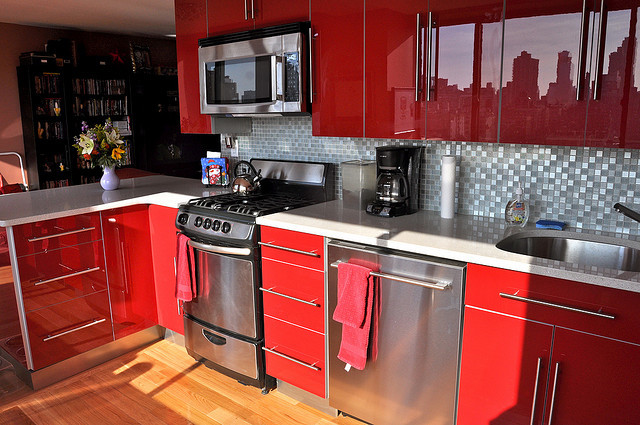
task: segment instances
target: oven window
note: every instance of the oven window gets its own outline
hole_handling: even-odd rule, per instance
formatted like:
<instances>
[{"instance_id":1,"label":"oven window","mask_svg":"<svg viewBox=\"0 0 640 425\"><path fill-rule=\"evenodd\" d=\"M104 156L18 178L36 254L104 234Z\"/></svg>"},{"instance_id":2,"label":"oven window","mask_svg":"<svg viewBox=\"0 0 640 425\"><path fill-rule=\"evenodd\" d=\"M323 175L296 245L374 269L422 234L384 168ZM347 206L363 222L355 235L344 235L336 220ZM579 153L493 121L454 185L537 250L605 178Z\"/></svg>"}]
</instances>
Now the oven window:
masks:
<instances>
[{"instance_id":1,"label":"oven window","mask_svg":"<svg viewBox=\"0 0 640 425\"><path fill-rule=\"evenodd\" d=\"M206 96L208 104L246 104L272 102L272 81L271 68L272 56L255 57L206 63Z\"/></svg>"}]
</instances>

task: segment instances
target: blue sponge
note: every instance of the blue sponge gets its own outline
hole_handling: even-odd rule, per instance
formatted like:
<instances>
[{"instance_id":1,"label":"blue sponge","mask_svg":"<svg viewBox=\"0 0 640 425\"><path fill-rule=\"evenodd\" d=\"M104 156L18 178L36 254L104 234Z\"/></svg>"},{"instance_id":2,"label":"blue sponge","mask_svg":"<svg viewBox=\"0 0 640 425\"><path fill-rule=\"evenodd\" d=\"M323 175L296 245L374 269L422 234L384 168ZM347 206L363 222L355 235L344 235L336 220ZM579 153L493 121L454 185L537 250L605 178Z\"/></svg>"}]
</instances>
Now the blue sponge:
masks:
<instances>
[{"instance_id":1,"label":"blue sponge","mask_svg":"<svg viewBox=\"0 0 640 425\"><path fill-rule=\"evenodd\" d=\"M537 228L552 229L559 230L563 230L566 225L566 223L558 221L548 220L539 220L535 223Z\"/></svg>"}]
</instances>

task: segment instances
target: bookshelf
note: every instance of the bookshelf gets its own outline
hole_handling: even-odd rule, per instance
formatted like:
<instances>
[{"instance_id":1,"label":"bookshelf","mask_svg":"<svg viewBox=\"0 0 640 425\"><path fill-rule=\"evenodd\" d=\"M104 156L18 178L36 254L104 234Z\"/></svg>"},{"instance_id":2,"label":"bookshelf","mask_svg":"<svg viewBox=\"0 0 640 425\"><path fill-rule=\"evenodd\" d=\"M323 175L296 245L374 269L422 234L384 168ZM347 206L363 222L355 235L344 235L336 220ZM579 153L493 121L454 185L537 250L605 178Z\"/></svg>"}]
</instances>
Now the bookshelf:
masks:
<instances>
[{"instance_id":1,"label":"bookshelf","mask_svg":"<svg viewBox=\"0 0 640 425\"><path fill-rule=\"evenodd\" d=\"M18 76L27 172L31 188L47 188L67 186L73 183L73 177L70 159L70 150L68 128L67 92L64 77L63 67L49 65L18 66Z\"/></svg>"},{"instance_id":2,"label":"bookshelf","mask_svg":"<svg viewBox=\"0 0 640 425\"><path fill-rule=\"evenodd\" d=\"M68 65L59 66L53 62L43 64L23 64L17 68L18 76L27 172L31 189L40 189L96 182L101 178L102 170L98 168L92 169L88 163L76 153L74 137L81 133L82 122L86 121L89 126L104 122L109 117L118 128L125 141L125 152L123 166L135 165L134 138L131 128L130 77L128 73L122 70L91 68L75 68Z\"/></svg>"}]
</instances>

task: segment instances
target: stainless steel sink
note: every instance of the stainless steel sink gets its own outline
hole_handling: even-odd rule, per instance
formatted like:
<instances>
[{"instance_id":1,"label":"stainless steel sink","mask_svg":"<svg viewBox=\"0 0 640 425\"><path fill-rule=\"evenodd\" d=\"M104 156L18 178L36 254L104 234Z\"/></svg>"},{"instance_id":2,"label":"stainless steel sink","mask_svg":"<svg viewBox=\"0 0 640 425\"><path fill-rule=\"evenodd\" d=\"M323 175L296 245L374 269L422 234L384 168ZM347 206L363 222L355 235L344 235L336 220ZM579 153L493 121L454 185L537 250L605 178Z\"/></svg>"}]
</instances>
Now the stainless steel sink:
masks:
<instances>
[{"instance_id":1,"label":"stainless steel sink","mask_svg":"<svg viewBox=\"0 0 640 425\"><path fill-rule=\"evenodd\" d=\"M504 251L571 263L587 266L593 266L625 271L631 271L636 272L640 271L640 243L632 241L586 234L573 233L565 234L552 233L548 231L537 232L533 231L529 232L525 231L507 237L497 243L496 247Z\"/></svg>"}]
</instances>

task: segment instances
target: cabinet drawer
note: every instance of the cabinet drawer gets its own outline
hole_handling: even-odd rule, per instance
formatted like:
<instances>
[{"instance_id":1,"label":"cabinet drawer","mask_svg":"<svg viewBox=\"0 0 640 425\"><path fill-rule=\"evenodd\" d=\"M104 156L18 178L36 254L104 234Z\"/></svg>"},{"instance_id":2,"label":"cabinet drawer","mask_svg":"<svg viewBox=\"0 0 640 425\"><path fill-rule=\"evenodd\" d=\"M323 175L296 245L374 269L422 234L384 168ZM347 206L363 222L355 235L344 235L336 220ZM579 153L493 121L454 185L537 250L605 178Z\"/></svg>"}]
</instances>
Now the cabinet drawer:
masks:
<instances>
[{"instance_id":1,"label":"cabinet drawer","mask_svg":"<svg viewBox=\"0 0 640 425\"><path fill-rule=\"evenodd\" d=\"M324 334L324 272L297 266L282 262L263 258L262 263L263 282L262 284L264 313L269 315Z\"/></svg>"},{"instance_id":2,"label":"cabinet drawer","mask_svg":"<svg viewBox=\"0 0 640 425\"><path fill-rule=\"evenodd\" d=\"M110 317L107 291L102 291L90 295L27 313L27 325L34 366L36 370L87 351L105 344L113 340L113 335Z\"/></svg>"},{"instance_id":3,"label":"cabinet drawer","mask_svg":"<svg viewBox=\"0 0 640 425\"><path fill-rule=\"evenodd\" d=\"M21 257L18 260L18 264L25 311L30 311L76 298L106 289L106 274L104 268L104 257L101 241L92 242Z\"/></svg>"},{"instance_id":4,"label":"cabinet drawer","mask_svg":"<svg viewBox=\"0 0 640 425\"><path fill-rule=\"evenodd\" d=\"M321 397L325 398L325 357L324 353L325 343L324 335L285 322L265 315L265 345L266 369L268 374Z\"/></svg>"},{"instance_id":5,"label":"cabinet drawer","mask_svg":"<svg viewBox=\"0 0 640 425\"><path fill-rule=\"evenodd\" d=\"M319 270L324 270L324 262L323 237L304 233L262 226L261 229L261 250L263 258L269 258Z\"/></svg>"},{"instance_id":6,"label":"cabinet drawer","mask_svg":"<svg viewBox=\"0 0 640 425\"><path fill-rule=\"evenodd\" d=\"M467 282L465 300L466 305L473 306L577 330L640 344L640 335L637 331L640 327L640 317L637 313L637 307L640 303L640 294L621 290L597 286L578 282L470 264L467 269ZM597 314L613 315L614 319L602 317ZM579 310L570 310L565 307ZM548 303L544 305L537 302Z\"/></svg>"},{"instance_id":7,"label":"cabinet drawer","mask_svg":"<svg viewBox=\"0 0 640 425\"><path fill-rule=\"evenodd\" d=\"M101 239L100 217L98 213L92 213L59 218L50 220L25 224L14 227L14 233L16 249L18 256L26 255L97 240Z\"/></svg>"}]
</instances>

